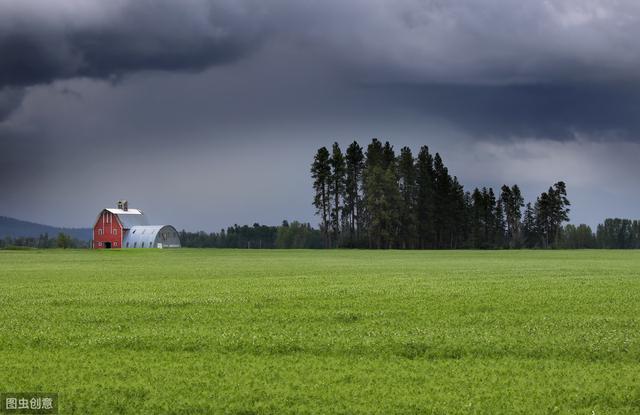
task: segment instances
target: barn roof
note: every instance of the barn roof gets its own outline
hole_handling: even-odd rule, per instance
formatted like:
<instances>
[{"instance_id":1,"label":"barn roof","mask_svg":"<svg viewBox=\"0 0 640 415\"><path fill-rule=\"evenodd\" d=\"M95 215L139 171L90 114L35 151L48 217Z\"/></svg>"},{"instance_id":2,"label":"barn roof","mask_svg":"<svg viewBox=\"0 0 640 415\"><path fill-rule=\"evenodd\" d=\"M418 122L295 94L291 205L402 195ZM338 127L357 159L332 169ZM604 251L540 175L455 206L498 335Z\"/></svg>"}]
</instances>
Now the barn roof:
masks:
<instances>
[{"instance_id":1,"label":"barn roof","mask_svg":"<svg viewBox=\"0 0 640 415\"><path fill-rule=\"evenodd\" d=\"M139 209L130 209L126 210L114 208L105 208L110 212L116 214L140 215L143 215L143 212Z\"/></svg>"},{"instance_id":2,"label":"barn roof","mask_svg":"<svg viewBox=\"0 0 640 415\"><path fill-rule=\"evenodd\" d=\"M129 229L135 226L143 226L148 224L146 217L142 211L138 209L130 209L126 210L110 208L107 208L106 210L118 216L118 220L119 219L124 229Z\"/></svg>"}]
</instances>

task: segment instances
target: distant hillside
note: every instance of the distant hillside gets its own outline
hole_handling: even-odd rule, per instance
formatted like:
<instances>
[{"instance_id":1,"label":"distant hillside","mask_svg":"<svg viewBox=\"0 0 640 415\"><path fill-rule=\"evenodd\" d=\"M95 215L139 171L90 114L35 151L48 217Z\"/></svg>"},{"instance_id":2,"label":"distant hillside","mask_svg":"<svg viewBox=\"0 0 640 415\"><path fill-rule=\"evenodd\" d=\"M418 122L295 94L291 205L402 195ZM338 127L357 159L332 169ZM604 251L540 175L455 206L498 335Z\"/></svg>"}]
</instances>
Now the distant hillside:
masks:
<instances>
[{"instance_id":1,"label":"distant hillside","mask_svg":"<svg viewBox=\"0 0 640 415\"><path fill-rule=\"evenodd\" d=\"M61 228L20 220L8 217L0 216L0 238L5 238L7 235L13 238L18 237L37 237L41 234L48 233L51 238L61 232L67 234L76 239L84 241L89 241L91 238L91 228Z\"/></svg>"}]
</instances>

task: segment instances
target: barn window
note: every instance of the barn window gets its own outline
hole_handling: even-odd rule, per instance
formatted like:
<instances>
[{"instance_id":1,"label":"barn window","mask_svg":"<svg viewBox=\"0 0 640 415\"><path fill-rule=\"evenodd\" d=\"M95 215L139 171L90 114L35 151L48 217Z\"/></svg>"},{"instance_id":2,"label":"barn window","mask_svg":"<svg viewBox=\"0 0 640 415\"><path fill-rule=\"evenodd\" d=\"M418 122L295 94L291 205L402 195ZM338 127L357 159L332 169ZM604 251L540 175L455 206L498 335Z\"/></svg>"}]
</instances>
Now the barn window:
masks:
<instances>
[{"instance_id":1,"label":"barn window","mask_svg":"<svg viewBox=\"0 0 640 415\"><path fill-rule=\"evenodd\" d=\"M98 246L102 247L100 246L102 246L102 242L98 242Z\"/></svg>"},{"instance_id":2,"label":"barn window","mask_svg":"<svg viewBox=\"0 0 640 415\"><path fill-rule=\"evenodd\" d=\"M116 243L115 241L113 245L114 245L114 247L118 245L117 241Z\"/></svg>"},{"instance_id":3,"label":"barn window","mask_svg":"<svg viewBox=\"0 0 640 415\"><path fill-rule=\"evenodd\" d=\"M113 229L113 234L116 235L117 235L117 229Z\"/></svg>"},{"instance_id":4,"label":"barn window","mask_svg":"<svg viewBox=\"0 0 640 415\"><path fill-rule=\"evenodd\" d=\"M101 228L99 229L98 230L98 235L103 235L103 229Z\"/></svg>"}]
</instances>

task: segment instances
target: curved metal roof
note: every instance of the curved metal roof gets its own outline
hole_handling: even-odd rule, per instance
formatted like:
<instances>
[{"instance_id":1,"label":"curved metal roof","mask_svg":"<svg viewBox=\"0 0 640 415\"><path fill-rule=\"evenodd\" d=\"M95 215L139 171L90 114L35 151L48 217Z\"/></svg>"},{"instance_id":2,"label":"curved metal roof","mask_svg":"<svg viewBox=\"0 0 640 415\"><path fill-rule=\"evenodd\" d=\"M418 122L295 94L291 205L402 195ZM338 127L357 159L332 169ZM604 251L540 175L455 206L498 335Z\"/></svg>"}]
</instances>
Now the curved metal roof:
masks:
<instances>
[{"instance_id":1,"label":"curved metal roof","mask_svg":"<svg viewBox=\"0 0 640 415\"><path fill-rule=\"evenodd\" d=\"M145 226L134 226L124 233L123 242L123 248L145 248L158 247L158 244L163 244L164 247L181 247L177 230L172 225L147 225Z\"/></svg>"}]
</instances>

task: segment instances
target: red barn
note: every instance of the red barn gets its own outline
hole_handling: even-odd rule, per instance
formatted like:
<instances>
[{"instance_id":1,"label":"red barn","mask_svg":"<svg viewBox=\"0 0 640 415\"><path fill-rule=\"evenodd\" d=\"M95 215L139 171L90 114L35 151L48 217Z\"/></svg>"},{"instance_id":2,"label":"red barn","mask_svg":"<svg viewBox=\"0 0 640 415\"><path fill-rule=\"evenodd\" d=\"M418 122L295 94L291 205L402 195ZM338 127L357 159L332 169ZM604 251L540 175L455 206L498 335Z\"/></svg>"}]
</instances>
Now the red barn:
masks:
<instances>
[{"instance_id":1,"label":"red barn","mask_svg":"<svg viewBox=\"0 0 640 415\"><path fill-rule=\"evenodd\" d=\"M140 209L129 209L127 200L120 200L116 209L106 208L101 211L93 227L92 247L96 249L129 248L176 248L181 246L178 233L172 225L148 225L146 217Z\"/></svg>"}]
</instances>

